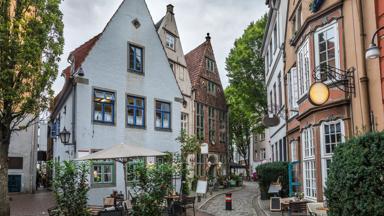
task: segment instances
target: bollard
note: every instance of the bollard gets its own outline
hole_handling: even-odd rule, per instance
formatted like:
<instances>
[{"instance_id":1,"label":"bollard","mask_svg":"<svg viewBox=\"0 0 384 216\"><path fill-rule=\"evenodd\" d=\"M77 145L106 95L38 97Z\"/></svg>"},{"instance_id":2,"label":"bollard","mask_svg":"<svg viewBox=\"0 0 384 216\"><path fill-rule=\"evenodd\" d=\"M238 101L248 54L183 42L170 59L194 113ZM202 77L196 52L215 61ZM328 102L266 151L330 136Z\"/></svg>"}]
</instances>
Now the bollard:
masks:
<instances>
[{"instance_id":1,"label":"bollard","mask_svg":"<svg viewBox=\"0 0 384 216\"><path fill-rule=\"evenodd\" d=\"M225 206L226 206L225 210L232 210L232 193L226 193L225 198Z\"/></svg>"}]
</instances>

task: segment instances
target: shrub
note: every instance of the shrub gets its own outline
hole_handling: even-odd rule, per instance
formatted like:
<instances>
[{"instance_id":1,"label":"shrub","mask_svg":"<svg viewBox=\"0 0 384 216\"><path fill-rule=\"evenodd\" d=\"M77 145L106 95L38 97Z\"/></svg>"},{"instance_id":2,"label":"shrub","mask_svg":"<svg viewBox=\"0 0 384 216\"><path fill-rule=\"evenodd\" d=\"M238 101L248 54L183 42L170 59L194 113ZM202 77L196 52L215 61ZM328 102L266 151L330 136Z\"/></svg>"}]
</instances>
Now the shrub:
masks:
<instances>
[{"instance_id":1,"label":"shrub","mask_svg":"<svg viewBox=\"0 0 384 216\"><path fill-rule=\"evenodd\" d=\"M270 185L272 182L276 182L279 177L280 177L280 181L282 185L281 196L286 197L284 196L288 196L289 189L288 180L288 163L286 162L273 162L260 165L256 168L256 170L259 178L259 182L261 197L263 199L269 199L269 198L271 194L268 194L268 190Z\"/></svg>"},{"instance_id":2,"label":"shrub","mask_svg":"<svg viewBox=\"0 0 384 216\"><path fill-rule=\"evenodd\" d=\"M53 190L57 205L57 207L52 210L51 214L57 216L85 216L90 215L87 208L87 193L89 190L88 180L89 170L89 165L83 162L65 161L63 163L55 162L51 162L50 166L54 168L53 186Z\"/></svg>"},{"instance_id":3,"label":"shrub","mask_svg":"<svg viewBox=\"0 0 384 216\"><path fill-rule=\"evenodd\" d=\"M384 215L384 137L384 132L379 133L371 133L358 137L353 138L337 148L334 154L327 181L327 188L325 192L330 210L328 215L335 215L339 216L348 215L361 215L380 216Z\"/></svg>"}]
</instances>

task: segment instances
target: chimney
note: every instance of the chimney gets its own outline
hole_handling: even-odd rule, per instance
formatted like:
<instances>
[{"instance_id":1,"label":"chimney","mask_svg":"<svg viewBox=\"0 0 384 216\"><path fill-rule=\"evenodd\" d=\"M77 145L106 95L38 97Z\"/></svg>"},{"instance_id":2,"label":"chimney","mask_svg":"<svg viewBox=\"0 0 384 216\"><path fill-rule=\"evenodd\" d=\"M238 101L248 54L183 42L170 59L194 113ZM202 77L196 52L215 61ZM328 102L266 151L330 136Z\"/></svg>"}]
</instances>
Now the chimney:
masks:
<instances>
[{"instance_id":1,"label":"chimney","mask_svg":"<svg viewBox=\"0 0 384 216\"><path fill-rule=\"evenodd\" d=\"M167 12L172 13L170 14L174 14L173 10L174 8L175 7L171 4L168 4L167 7Z\"/></svg>"},{"instance_id":2,"label":"chimney","mask_svg":"<svg viewBox=\"0 0 384 216\"><path fill-rule=\"evenodd\" d=\"M211 40L210 33L208 33L207 32L206 41L210 41Z\"/></svg>"}]
</instances>

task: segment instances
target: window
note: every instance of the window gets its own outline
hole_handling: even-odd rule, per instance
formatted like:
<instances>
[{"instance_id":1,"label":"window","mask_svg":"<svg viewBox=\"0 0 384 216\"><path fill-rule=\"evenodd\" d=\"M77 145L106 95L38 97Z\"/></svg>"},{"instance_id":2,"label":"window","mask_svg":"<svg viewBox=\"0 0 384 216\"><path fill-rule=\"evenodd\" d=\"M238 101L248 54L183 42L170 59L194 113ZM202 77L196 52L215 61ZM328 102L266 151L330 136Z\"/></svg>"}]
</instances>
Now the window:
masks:
<instances>
[{"instance_id":1,"label":"window","mask_svg":"<svg viewBox=\"0 0 384 216\"><path fill-rule=\"evenodd\" d=\"M114 183L115 173L114 168L115 170L115 166L113 161L97 161L99 162L94 162L92 166L93 168L93 183L96 184L110 184Z\"/></svg>"},{"instance_id":2,"label":"window","mask_svg":"<svg viewBox=\"0 0 384 216\"><path fill-rule=\"evenodd\" d=\"M93 120L96 122L105 123L109 123L113 124L114 122L114 113L115 99L115 95L114 93L100 90L94 90L94 116Z\"/></svg>"},{"instance_id":3,"label":"window","mask_svg":"<svg viewBox=\"0 0 384 216\"><path fill-rule=\"evenodd\" d=\"M196 175L199 176L205 176L204 165L204 155L200 154L197 154L196 161Z\"/></svg>"},{"instance_id":4,"label":"window","mask_svg":"<svg viewBox=\"0 0 384 216\"><path fill-rule=\"evenodd\" d=\"M156 113L155 126L156 128L165 129L170 129L171 127L171 107L170 103L162 102L160 101L156 101L156 110L155 115Z\"/></svg>"},{"instance_id":5,"label":"window","mask_svg":"<svg viewBox=\"0 0 384 216\"><path fill-rule=\"evenodd\" d=\"M273 58L272 45L272 41L271 39L269 46L269 53L268 51L269 55L269 59L268 57L269 61L269 65L273 64L272 63Z\"/></svg>"},{"instance_id":6,"label":"window","mask_svg":"<svg viewBox=\"0 0 384 216\"><path fill-rule=\"evenodd\" d=\"M342 120L336 120L338 121L326 122L321 125L320 135L321 133L321 143L322 165L322 170L323 186L325 186L330 166L332 159L333 153L337 146L343 142L344 142L344 124Z\"/></svg>"},{"instance_id":7,"label":"window","mask_svg":"<svg viewBox=\"0 0 384 216\"><path fill-rule=\"evenodd\" d=\"M196 134L198 139L203 140L204 138L204 105L199 103L196 103Z\"/></svg>"},{"instance_id":8,"label":"window","mask_svg":"<svg viewBox=\"0 0 384 216\"><path fill-rule=\"evenodd\" d=\"M143 73L143 48L130 44L129 45L129 70L139 73Z\"/></svg>"},{"instance_id":9,"label":"window","mask_svg":"<svg viewBox=\"0 0 384 216\"><path fill-rule=\"evenodd\" d=\"M272 157L272 162L276 161L275 160L274 153L274 146L272 143L271 147L272 155L271 153Z\"/></svg>"},{"instance_id":10,"label":"window","mask_svg":"<svg viewBox=\"0 0 384 216\"><path fill-rule=\"evenodd\" d=\"M269 52L267 51L265 56L265 60L266 74L267 75L269 71Z\"/></svg>"},{"instance_id":11,"label":"window","mask_svg":"<svg viewBox=\"0 0 384 216\"><path fill-rule=\"evenodd\" d=\"M292 28L293 36L295 36L295 33L301 28L302 20L302 6L300 5L294 13L295 13L295 14L292 20Z\"/></svg>"},{"instance_id":12,"label":"window","mask_svg":"<svg viewBox=\"0 0 384 216\"><path fill-rule=\"evenodd\" d=\"M338 37L337 24L333 24L317 31L314 36L315 40L315 53L316 67L320 65L320 68L325 68L329 66L337 68L339 67L339 48ZM320 70L320 75L322 82L333 78L338 78L336 74L331 75L327 75L324 71L328 69Z\"/></svg>"},{"instance_id":13,"label":"window","mask_svg":"<svg viewBox=\"0 0 384 216\"><path fill-rule=\"evenodd\" d=\"M310 126L309 128L304 129L301 135L302 144L303 148L303 152L304 184L304 194L306 198L312 199L316 199L316 177L315 156L313 136L313 130Z\"/></svg>"},{"instance_id":14,"label":"window","mask_svg":"<svg viewBox=\"0 0 384 216\"><path fill-rule=\"evenodd\" d=\"M270 92L270 112L273 113L274 112L273 103L273 98L272 89Z\"/></svg>"},{"instance_id":15,"label":"window","mask_svg":"<svg viewBox=\"0 0 384 216\"><path fill-rule=\"evenodd\" d=\"M294 115L298 114L297 109L298 111L298 102L297 104L298 98L298 87L297 72L296 67L295 67L291 69L288 74L288 90L289 116L291 119Z\"/></svg>"},{"instance_id":16,"label":"window","mask_svg":"<svg viewBox=\"0 0 384 216\"><path fill-rule=\"evenodd\" d=\"M180 80L184 80L184 78L185 74L184 76L185 72L184 69L180 69L182 70L179 70L179 78Z\"/></svg>"},{"instance_id":17,"label":"window","mask_svg":"<svg viewBox=\"0 0 384 216\"><path fill-rule=\"evenodd\" d=\"M174 50L175 50L175 42L176 40L174 36L169 33L166 33L166 46L171 49Z\"/></svg>"},{"instance_id":18,"label":"window","mask_svg":"<svg viewBox=\"0 0 384 216\"><path fill-rule=\"evenodd\" d=\"M8 169L23 169L23 157L8 157Z\"/></svg>"},{"instance_id":19,"label":"window","mask_svg":"<svg viewBox=\"0 0 384 216\"><path fill-rule=\"evenodd\" d=\"M217 94L216 93L216 84L214 82L210 81L208 81L208 93L212 94L213 95Z\"/></svg>"},{"instance_id":20,"label":"window","mask_svg":"<svg viewBox=\"0 0 384 216\"><path fill-rule=\"evenodd\" d=\"M299 84L299 98L303 97L308 92L310 84L310 66L309 45L308 39L307 39L299 50L297 55L297 59Z\"/></svg>"},{"instance_id":21,"label":"window","mask_svg":"<svg viewBox=\"0 0 384 216\"><path fill-rule=\"evenodd\" d=\"M216 136L216 124L215 113L215 109L213 107L209 107L209 140L211 144L215 144Z\"/></svg>"},{"instance_id":22,"label":"window","mask_svg":"<svg viewBox=\"0 0 384 216\"><path fill-rule=\"evenodd\" d=\"M145 127L145 99L140 97L132 96L127 96L127 124L128 126L137 127L141 127L141 128Z\"/></svg>"},{"instance_id":23,"label":"window","mask_svg":"<svg viewBox=\"0 0 384 216\"><path fill-rule=\"evenodd\" d=\"M298 155L297 148L298 150L298 142L296 140L292 140L294 141L291 141L291 162L294 162L299 160Z\"/></svg>"},{"instance_id":24,"label":"window","mask_svg":"<svg viewBox=\"0 0 384 216\"><path fill-rule=\"evenodd\" d=\"M172 71L174 71L174 63L171 62L169 63Z\"/></svg>"},{"instance_id":25,"label":"window","mask_svg":"<svg viewBox=\"0 0 384 216\"><path fill-rule=\"evenodd\" d=\"M278 111L277 99L276 84L277 83L274 83L273 86L273 92L274 102L272 107L273 107L275 115Z\"/></svg>"},{"instance_id":26,"label":"window","mask_svg":"<svg viewBox=\"0 0 384 216\"><path fill-rule=\"evenodd\" d=\"M276 52L278 46L277 35L277 23L276 23L273 30L273 37L274 41L273 39L274 45L274 52Z\"/></svg>"},{"instance_id":27,"label":"window","mask_svg":"<svg viewBox=\"0 0 384 216\"><path fill-rule=\"evenodd\" d=\"M266 152L265 148L261 148L260 151L260 160L265 160L266 158Z\"/></svg>"},{"instance_id":28,"label":"window","mask_svg":"<svg viewBox=\"0 0 384 216\"><path fill-rule=\"evenodd\" d=\"M282 92L282 86L281 77L281 73L279 73L278 78L278 89L279 99L278 103L279 107L278 106L279 110L281 109L283 105L282 98L283 97Z\"/></svg>"},{"instance_id":29,"label":"window","mask_svg":"<svg viewBox=\"0 0 384 216\"><path fill-rule=\"evenodd\" d=\"M188 134L189 132L188 121L189 123L188 118L188 114L186 113L181 113L181 130L182 130L186 133Z\"/></svg>"},{"instance_id":30,"label":"window","mask_svg":"<svg viewBox=\"0 0 384 216\"><path fill-rule=\"evenodd\" d=\"M214 72L215 66L215 65L214 61L208 58L206 58L206 70L212 72Z\"/></svg>"},{"instance_id":31,"label":"window","mask_svg":"<svg viewBox=\"0 0 384 216\"><path fill-rule=\"evenodd\" d=\"M264 132L260 134L260 141L264 141L265 139L265 133Z\"/></svg>"},{"instance_id":32,"label":"window","mask_svg":"<svg viewBox=\"0 0 384 216\"><path fill-rule=\"evenodd\" d=\"M61 131L61 128L60 130L61 126L60 124L61 118L60 114L59 114L56 120L56 129L57 135L59 135Z\"/></svg>"},{"instance_id":33,"label":"window","mask_svg":"<svg viewBox=\"0 0 384 216\"><path fill-rule=\"evenodd\" d=\"M128 161L126 169L127 169L127 173L126 171L127 177L127 182L131 183L138 180L138 176L135 173L135 171L140 163L144 163L145 162L144 158L140 157L142 158L131 159L133 160Z\"/></svg>"},{"instance_id":34,"label":"window","mask_svg":"<svg viewBox=\"0 0 384 216\"><path fill-rule=\"evenodd\" d=\"M220 124L219 122L220 127L219 134L219 141L221 144L225 144L226 142L226 126L227 122L226 120L226 116L225 112L221 111L219 113L219 120Z\"/></svg>"}]
</instances>

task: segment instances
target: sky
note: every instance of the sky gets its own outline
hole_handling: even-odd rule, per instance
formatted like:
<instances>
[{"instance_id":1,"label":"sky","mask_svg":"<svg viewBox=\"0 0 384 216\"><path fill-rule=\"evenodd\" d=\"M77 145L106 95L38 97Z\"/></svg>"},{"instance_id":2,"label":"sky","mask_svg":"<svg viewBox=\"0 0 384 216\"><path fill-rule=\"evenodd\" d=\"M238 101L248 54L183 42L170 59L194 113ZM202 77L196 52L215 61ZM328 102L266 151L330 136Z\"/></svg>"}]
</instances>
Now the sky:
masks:
<instances>
[{"instance_id":1,"label":"sky","mask_svg":"<svg viewBox=\"0 0 384 216\"><path fill-rule=\"evenodd\" d=\"M253 21L255 21L267 12L267 8L265 4L265 0L146 0L146 1L155 24L166 14L166 5L171 4L175 5L174 11L182 45L185 54L205 41L206 32L211 34L211 40L222 83L224 88L228 85L227 73L225 69L225 60L236 39L240 37L247 26ZM64 68L68 66L67 58L70 52L94 36L101 32L123 0L63 0L61 7L63 14L65 44L64 51L59 64L59 76ZM58 76L53 87L57 95L64 83L64 77Z\"/></svg>"}]
</instances>

